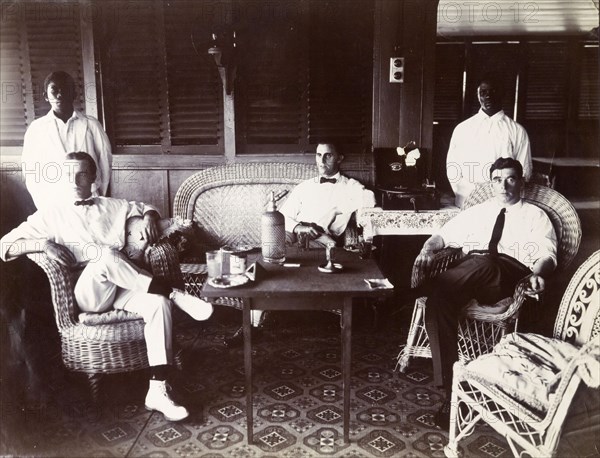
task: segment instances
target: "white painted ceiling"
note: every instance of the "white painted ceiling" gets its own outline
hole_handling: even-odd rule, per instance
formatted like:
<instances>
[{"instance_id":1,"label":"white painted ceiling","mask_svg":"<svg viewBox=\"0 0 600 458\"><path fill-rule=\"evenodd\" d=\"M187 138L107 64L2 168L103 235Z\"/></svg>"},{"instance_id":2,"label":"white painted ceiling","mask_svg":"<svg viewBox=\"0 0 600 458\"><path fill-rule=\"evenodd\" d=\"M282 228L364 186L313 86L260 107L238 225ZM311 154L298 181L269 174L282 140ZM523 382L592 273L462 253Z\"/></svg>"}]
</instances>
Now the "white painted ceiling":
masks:
<instances>
[{"instance_id":1,"label":"white painted ceiling","mask_svg":"<svg viewBox=\"0 0 600 458\"><path fill-rule=\"evenodd\" d=\"M438 8L437 30L438 36L445 37L467 36L532 35L587 35L596 27L596 38L599 21L598 0L533 0L529 1L499 0L492 1L484 0L440 0Z\"/></svg>"}]
</instances>

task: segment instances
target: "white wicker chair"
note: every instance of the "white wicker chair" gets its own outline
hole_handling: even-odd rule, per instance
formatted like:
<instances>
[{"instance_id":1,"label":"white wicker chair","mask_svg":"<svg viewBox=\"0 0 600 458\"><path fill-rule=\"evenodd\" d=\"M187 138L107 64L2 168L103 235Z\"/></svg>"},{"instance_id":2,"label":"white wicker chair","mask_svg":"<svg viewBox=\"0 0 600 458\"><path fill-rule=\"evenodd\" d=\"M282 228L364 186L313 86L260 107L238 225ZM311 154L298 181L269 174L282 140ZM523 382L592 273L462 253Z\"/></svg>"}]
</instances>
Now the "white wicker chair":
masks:
<instances>
[{"instance_id":1,"label":"white wicker chair","mask_svg":"<svg viewBox=\"0 0 600 458\"><path fill-rule=\"evenodd\" d=\"M591 357L597 364L600 359L600 251L596 251L576 271L565 292L556 318L553 337L557 340L569 342L579 351L560 373L561 377L545 411L539 411L515 399L488 379L494 375L475 367L477 360L465 365L459 361L454 366L449 443L445 449L446 457L458 457L458 442L472 433L479 420L484 421L506 438L515 456L552 457L556 451L567 412L581 380L579 369L583 357ZM598 378L597 367L590 374ZM506 357L498 356L504 361Z\"/></svg>"},{"instance_id":2,"label":"white wicker chair","mask_svg":"<svg viewBox=\"0 0 600 458\"><path fill-rule=\"evenodd\" d=\"M519 311L525 300L525 288L528 282L528 276L516 286L513 297L505 298L493 305L480 304L473 299L463 311L463 319L459 321L458 337L459 359L467 361L489 352L505 333L517 330ZM523 190L523 200L544 209L554 226L558 242L558 262L557 271L564 270L571 262L578 250L581 237L581 223L574 207L565 197L553 189L528 182ZM432 358L429 340L425 327L426 297L420 297L416 300L406 345L398 353L396 369L405 372L412 357ZM411 287L416 288L425 280L445 271L454 261L462 256L462 250L448 248L437 253L433 268L427 274L415 265L412 274ZM483 202L493 197L490 182L478 186L464 203L464 209ZM437 384L441 384L439 371L435 370ZM439 367L439 361L434 361L434 367Z\"/></svg>"}]
</instances>

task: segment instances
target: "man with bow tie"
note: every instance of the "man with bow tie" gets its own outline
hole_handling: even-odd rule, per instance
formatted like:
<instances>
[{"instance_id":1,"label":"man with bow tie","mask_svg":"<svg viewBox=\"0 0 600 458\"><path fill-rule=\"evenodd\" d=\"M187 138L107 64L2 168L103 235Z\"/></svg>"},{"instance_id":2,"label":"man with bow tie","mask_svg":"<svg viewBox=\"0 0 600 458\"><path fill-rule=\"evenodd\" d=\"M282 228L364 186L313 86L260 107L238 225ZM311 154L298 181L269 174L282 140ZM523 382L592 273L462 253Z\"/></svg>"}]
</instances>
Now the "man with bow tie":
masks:
<instances>
[{"instance_id":1,"label":"man with bow tie","mask_svg":"<svg viewBox=\"0 0 600 458\"><path fill-rule=\"evenodd\" d=\"M205 320L212 314L212 305L182 291L174 289L142 268L146 250L157 239L159 214L154 207L140 202L131 202L121 199L92 196L91 188L96 179L96 165L93 158L85 152L67 153L63 162L63 184L71 193L71 200L58 199L56 203L43 207L0 240L0 257L6 262L28 253L43 252L51 259L72 269L77 280L73 291L81 312L100 313L113 308L133 312L141 316L146 324L144 331L151 377L145 403L147 409L161 411L169 421L182 420L188 416L188 410L171 399L167 380L168 367L172 362L172 303L197 320ZM127 224L127 220L143 219L137 230ZM126 234L126 226L131 233Z\"/></svg>"},{"instance_id":2,"label":"man with bow tie","mask_svg":"<svg viewBox=\"0 0 600 458\"><path fill-rule=\"evenodd\" d=\"M340 174L340 165L344 157L333 144L326 143L317 145L315 158L319 173L318 177L304 181L294 188L286 201L282 206L280 211L284 215L288 244L296 241L299 234L306 234L310 241L310 245L316 247L323 247L331 243L337 243L344 232L353 213L363 207L375 207L375 200L373 192L366 189L359 181Z\"/></svg>"},{"instance_id":3,"label":"man with bow tie","mask_svg":"<svg viewBox=\"0 0 600 458\"><path fill-rule=\"evenodd\" d=\"M551 221L542 209L521 199L521 191L524 182L522 165L518 160L502 156L493 163L490 170L493 197L487 201L464 210L446 224L426 241L415 262L418 267L426 271L432 266L436 252L446 247L460 247L465 255L447 270L436 276L424 289L427 296L425 322L434 361L440 361L441 368L433 367L437 380L441 379L447 397L433 421L441 428L448 431L452 378L452 366L458 358L457 327L461 309L473 298L484 304L493 304L505 297L511 296L518 281L530 274L528 294L537 294L545 289L545 277L556 268L557 238Z\"/></svg>"},{"instance_id":4,"label":"man with bow tie","mask_svg":"<svg viewBox=\"0 0 600 458\"><path fill-rule=\"evenodd\" d=\"M344 157L332 143L324 143L317 146L315 157L319 176L303 181L294 188L280 210L285 218L286 244L294 244L303 234L308 240L308 246L312 248L322 248L332 244L337 245L349 222L354 212L363 207L375 207L375 198L373 192L367 189L357 180L345 176L340 173L340 165ZM241 346L243 342L243 334L241 326L233 335L225 340L225 345L229 347ZM254 328L259 328L263 316L263 311L257 310L251 310L251 323ZM256 338L260 338L260 331L254 333Z\"/></svg>"}]
</instances>

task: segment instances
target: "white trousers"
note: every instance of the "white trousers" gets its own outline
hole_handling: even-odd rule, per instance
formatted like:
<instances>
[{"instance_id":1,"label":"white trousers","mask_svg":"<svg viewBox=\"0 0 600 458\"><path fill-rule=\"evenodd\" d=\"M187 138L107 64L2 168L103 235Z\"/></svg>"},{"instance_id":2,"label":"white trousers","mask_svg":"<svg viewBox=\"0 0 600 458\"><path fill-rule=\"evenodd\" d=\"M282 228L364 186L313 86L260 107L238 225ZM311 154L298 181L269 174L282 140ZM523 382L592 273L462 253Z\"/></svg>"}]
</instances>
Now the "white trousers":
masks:
<instances>
[{"instance_id":1,"label":"white trousers","mask_svg":"<svg viewBox=\"0 0 600 458\"><path fill-rule=\"evenodd\" d=\"M148 272L135 266L123 253L105 247L97 258L89 261L87 265L83 270L75 286L74 292L79 308L84 312L100 313L114 308L133 312L141 316L145 323L144 333L150 366L164 365L172 363L172 329L171 300L161 295L147 293L152 277Z\"/></svg>"}]
</instances>

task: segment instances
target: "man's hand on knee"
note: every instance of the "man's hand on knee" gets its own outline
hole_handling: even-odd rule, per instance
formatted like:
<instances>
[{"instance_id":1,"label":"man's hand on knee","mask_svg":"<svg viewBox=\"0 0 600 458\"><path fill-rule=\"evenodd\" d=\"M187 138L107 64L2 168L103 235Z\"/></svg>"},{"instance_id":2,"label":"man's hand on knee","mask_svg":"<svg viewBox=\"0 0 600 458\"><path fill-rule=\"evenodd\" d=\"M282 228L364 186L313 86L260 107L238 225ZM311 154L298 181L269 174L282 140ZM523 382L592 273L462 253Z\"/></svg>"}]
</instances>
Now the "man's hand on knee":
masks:
<instances>
[{"instance_id":1,"label":"man's hand on knee","mask_svg":"<svg viewBox=\"0 0 600 458\"><path fill-rule=\"evenodd\" d=\"M50 240L47 240L44 245L43 250L49 259L53 260L64 266L70 266L76 264L76 259L72 252L65 246L57 243Z\"/></svg>"}]
</instances>

